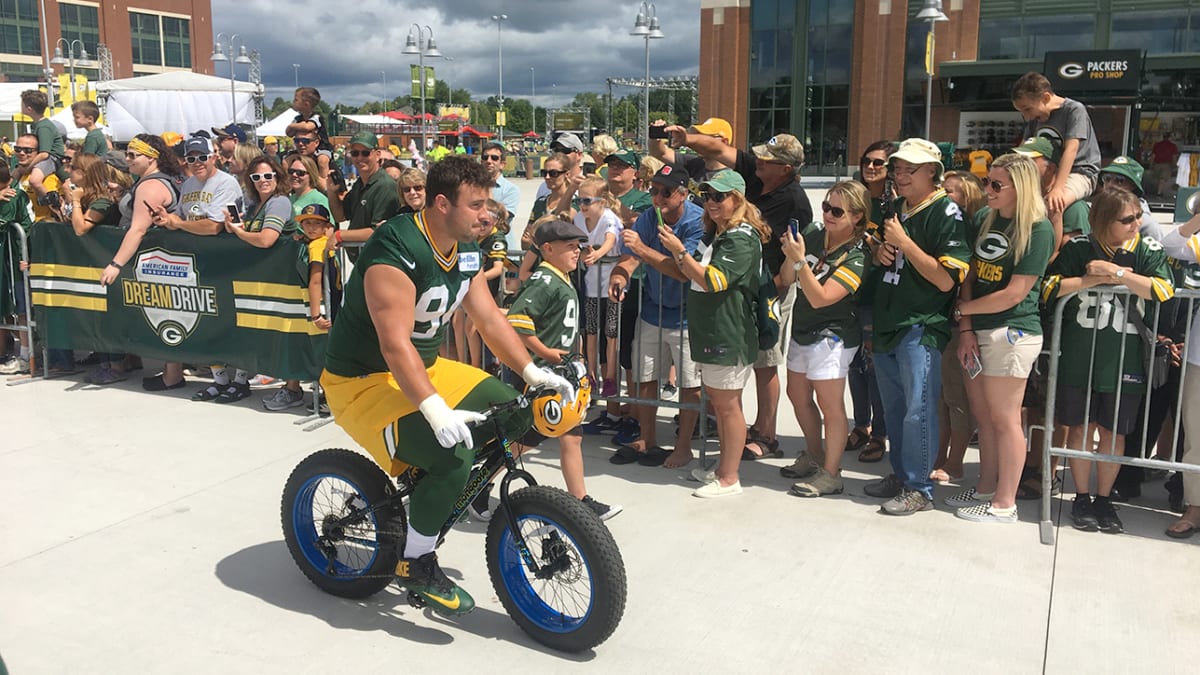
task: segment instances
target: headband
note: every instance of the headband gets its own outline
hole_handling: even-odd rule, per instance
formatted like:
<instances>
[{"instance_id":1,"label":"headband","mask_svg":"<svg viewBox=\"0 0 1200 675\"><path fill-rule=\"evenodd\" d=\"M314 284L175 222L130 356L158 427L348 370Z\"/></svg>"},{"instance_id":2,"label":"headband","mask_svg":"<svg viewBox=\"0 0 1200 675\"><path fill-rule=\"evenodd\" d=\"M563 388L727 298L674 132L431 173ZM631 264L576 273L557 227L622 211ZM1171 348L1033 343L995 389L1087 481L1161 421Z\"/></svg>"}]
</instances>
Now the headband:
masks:
<instances>
[{"instance_id":1,"label":"headband","mask_svg":"<svg viewBox=\"0 0 1200 675\"><path fill-rule=\"evenodd\" d=\"M129 142L128 147L129 150L153 159L159 158L159 152L146 142L137 138L135 138Z\"/></svg>"}]
</instances>

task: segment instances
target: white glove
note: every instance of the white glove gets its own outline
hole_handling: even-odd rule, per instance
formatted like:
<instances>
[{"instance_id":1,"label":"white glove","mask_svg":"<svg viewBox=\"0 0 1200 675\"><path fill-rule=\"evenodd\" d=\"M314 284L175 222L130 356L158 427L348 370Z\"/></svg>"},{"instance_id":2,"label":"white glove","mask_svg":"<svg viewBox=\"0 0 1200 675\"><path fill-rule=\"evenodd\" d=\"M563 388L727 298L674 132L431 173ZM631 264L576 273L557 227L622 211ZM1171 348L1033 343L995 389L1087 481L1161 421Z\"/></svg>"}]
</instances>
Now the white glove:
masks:
<instances>
[{"instance_id":1,"label":"white glove","mask_svg":"<svg viewBox=\"0 0 1200 675\"><path fill-rule=\"evenodd\" d=\"M433 394L420 403L419 409L432 428L439 444L445 448L451 448L461 443L466 445L468 449L473 449L473 438L469 424L482 422L486 420L484 416L473 411L451 409L440 395Z\"/></svg>"},{"instance_id":2,"label":"white glove","mask_svg":"<svg viewBox=\"0 0 1200 675\"><path fill-rule=\"evenodd\" d=\"M568 380L548 369L540 367L531 362L523 369L522 376L525 382L532 387L548 387L556 391L564 401L573 401L575 397L575 389Z\"/></svg>"}]
</instances>

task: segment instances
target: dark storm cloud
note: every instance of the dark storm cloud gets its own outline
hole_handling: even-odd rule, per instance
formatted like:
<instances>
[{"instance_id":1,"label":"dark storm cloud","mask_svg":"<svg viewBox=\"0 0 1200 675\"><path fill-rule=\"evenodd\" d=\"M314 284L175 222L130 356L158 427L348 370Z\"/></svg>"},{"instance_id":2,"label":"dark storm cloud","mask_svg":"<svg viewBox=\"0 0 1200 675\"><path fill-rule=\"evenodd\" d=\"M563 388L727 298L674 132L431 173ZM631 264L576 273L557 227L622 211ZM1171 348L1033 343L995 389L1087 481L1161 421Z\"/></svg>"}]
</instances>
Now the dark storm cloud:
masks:
<instances>
[{"instance_id":1,"label":"dark storm cloud","mask_svg":"<svg viewBox=\"0 0 1200 675\"><path fill-rule=\"evenodd\" d=\"M328 102L357 103L384 98L384 70L389 98L409 93L409 65L417 63L416 56L400 54L412 23L431 26L439 50L454 60L426 59L426 64L436 67L438 79L448 80L455 89L469 88L476 100L496 94L498 81L497 26L490 16L504 12L509 17L503 26L504 96L529 98L533 67L539 105L563 104L580 91L605 91L605 77L642 77L644 66L644 40L630 35L640 3L587 0L444 0L437 5L409 0L362 0L338 3L312 0L212 0L213 22L218 31L237 34L247 47L261 52L268 105L277 95L289 99L294 83L293 63L299 63L300 84L318 87ZM699 69L699 0L665 0L655 4L665 38L651 41L651 76L696 75ZM227 64L216 64L217 75L228 75ZM238 79L246 78L245 67L239 67Z\"/></svg>"}]
</instances>

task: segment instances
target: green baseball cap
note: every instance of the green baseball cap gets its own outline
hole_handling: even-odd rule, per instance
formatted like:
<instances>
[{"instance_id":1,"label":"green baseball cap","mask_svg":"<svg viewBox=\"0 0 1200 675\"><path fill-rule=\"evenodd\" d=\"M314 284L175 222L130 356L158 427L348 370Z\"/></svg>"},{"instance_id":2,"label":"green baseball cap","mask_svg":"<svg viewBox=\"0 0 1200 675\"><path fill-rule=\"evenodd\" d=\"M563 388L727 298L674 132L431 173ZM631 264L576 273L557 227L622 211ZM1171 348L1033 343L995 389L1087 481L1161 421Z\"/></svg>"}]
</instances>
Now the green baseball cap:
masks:
<instances>
[{"instance_id":1,"label":"green baseball cap","mask_svg":"<svg viewBox=\"0 0 1200 675\"><path fill-rule=\"evenodd\" d=\"M604 158L605 163L609 163L614 159L636 169L640 166L640 159L637 153L628 149L622 149L609 155Z\"/></svg>"},{"instance_id":2,"label":"green baseball cap","mask_svg":"<svg viewBox=\"0 0 1200 675\"><path fill-rule=\"evenodd\" d=\"M369 149L378 149L378 141L376 136L370 132L366 131L361 131L352 135L349 142L349 145L361 145Z\"/></svg>"},{"instance_id":3,"label":"green baseball cap","mask_svg":"<svg viewBox=\"0 0 1200 675\"><path fill-rule=\"evenodd\" d=\"M1015 153L1031 157L1042 157L1056 164L1059 162L1061 155L1061 150L1048 138L1041 136L1036 136L1025 139L1019 146L1012 149Z\"/></svg>"},{"instance_id":4,"label":"green baseball cap","mask_svg":"<svg viewBox=\"0 0 1200 675\"><path fill-rule=\"evenodd\" d=\"M1135 188L1134 192L1140 197L1144 194L1142 183L1142 178L1144 174L1144 167L1137 161L1127 156L1118 156L1112 160L1110 164L1100 170L1100 174L1114 174L1122 176L1128 179L1134 184Z\"/></svg>"},{"instance_id":5,"label":"green baseball cap","mask_svg":"<svg viewBox=\"0 0 1200 675\"><path fill-rule=\"evenodd\" d=\"M746 188L745 179L738 173L730 169L722 169L700 185L700 189L708 188L718 192L725 193L736 191L744 195Z\"/></svg>"}]
</instances>

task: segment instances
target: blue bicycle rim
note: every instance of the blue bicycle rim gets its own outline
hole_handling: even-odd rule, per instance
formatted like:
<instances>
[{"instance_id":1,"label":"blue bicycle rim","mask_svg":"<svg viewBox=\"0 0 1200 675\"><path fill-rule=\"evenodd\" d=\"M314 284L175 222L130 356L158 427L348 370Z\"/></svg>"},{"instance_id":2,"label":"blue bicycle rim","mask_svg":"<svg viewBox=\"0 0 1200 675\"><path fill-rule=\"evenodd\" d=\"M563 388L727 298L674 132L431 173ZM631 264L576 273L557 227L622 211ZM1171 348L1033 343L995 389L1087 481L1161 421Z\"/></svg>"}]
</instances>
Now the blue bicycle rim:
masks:
<instances>
[{"instance_id":1,"label":"blue bicycle rim","mask_svg":"<svg viewBox=\"0 0 1200 675\"><path fill-rule=\"evenodd\" d=\"M327 576L329 560L316 544L320 536L320 523L314 520L314 497L323 479L336 479L353 489L357 495L365 501L365 496L360 488L342 475L324 473L309 478L299 490L292 506L292 515L294 535L301 551L308 563L322 575ZM379 543L377 539L371 543L357 539L352 541L370 549L369 559L360 567L351 567L340 557L334 564L335 576L330 578L339 579L361 576L369 570L379 554ZM373 513L366 516L378 537L378 524ZM344 541L334 545L344 545Z\"/></svg>"},{"instance_id":2,"label":"blue bicycle rim","mask_svg":"<svg viewBox=\"0 0 1200 675\"><path fill-rule=\"evenodd\" d=\"M590 574L590 566L582 550L567 530L554 521L543 516L518 516L518 525L529 520L537 520L545 525L554 527L579 555L582 567L588 574L588 591L589 599L586 610L582 616L569 616L547 604L535 590L533 583L553 584L555 580L543 581L529 575L516 546L511 527L505 527L498 548L500 574L505 586L521 613L543 630L558 633L569 633L577 629L586 622L594 604L595 587ZM539 542L532 541L527 537L526 542L532 550ZM504 517L502 511L495 517Z\"/></svg>"}]
</instances>

